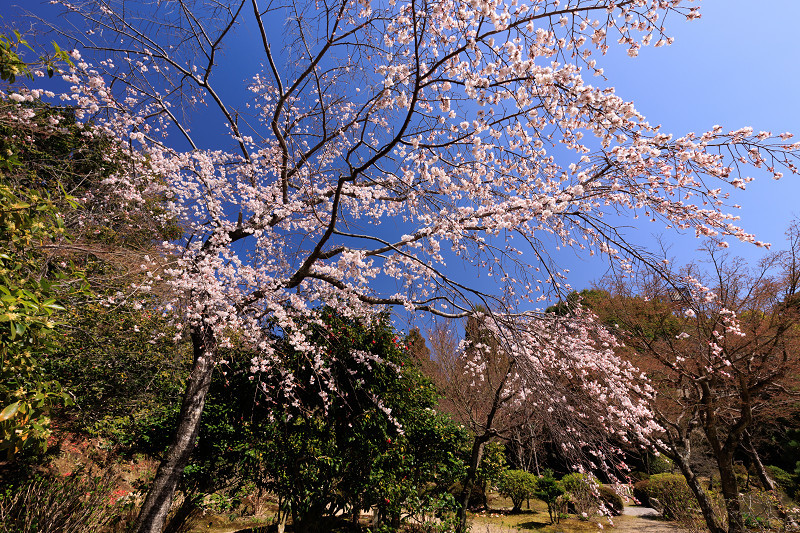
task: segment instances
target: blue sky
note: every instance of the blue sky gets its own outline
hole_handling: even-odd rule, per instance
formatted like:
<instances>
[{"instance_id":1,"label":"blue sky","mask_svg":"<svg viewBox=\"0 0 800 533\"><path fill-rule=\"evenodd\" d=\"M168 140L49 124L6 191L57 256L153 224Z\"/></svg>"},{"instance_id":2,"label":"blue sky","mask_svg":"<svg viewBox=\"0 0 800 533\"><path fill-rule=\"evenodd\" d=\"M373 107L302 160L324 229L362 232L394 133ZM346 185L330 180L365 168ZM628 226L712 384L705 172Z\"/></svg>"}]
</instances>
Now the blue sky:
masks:
<instances>
[{"instance_id":1,"label":"blue sky","mask_svg":"<svg viewBox=\"0 0 800 533\"><path fill-rule=\"evenodd\" d=\"M746 126L778 133L789 131L800 135L800 41L796 22L800 17L800 3L795 0L707 0L701 3L702 18L691 22L674 21L670 28L675 41L670 47L644 48L638 58L629 58L622 52L615 53L605 65L606 76L622 98L632 100L652 124L663 124L663 130L679 135L690 131L703 132L718 123L728 130ZM779 182L753 169L750 175L757 178L745 191L732 197L732 203L740 204L741 225L760 239L780 247L783 243L785 229L794 216L799 215L800 177L787 175ZM695 238L670 238L675 244L673 251L680 261L700 244ZM756 260L764 251L751 245L730 244L734 253ZM596 271L580 272L577 264L573 271L573 286L582 287L579 278L590 280L596 278ZM651 233L661 230L656 224L644 225L640 230Z\"/></svg>"}]
</instances>

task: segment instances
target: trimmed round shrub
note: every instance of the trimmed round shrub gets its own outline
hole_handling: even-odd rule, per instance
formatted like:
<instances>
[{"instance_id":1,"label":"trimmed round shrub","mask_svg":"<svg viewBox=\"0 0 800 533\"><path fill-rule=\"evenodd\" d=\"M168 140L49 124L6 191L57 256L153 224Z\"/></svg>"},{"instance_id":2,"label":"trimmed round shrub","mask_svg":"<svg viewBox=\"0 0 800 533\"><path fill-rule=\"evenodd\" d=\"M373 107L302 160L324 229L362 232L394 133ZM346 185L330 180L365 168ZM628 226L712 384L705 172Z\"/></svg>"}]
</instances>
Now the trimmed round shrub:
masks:
<instances>
[{"instance_id":1,"label":"trimmed round shrub","mask_svg":"<svg viewBox=\"0 0 800 533\"><path fill-rule=\"evenodd\" d=\"M537 489L537 479L535 475L521 470L508 470L499 477L498 484L498 488L501 495L508 497L512 500L513 507L512 512L520 512L522 504L525 500L533 496Z\"/></svg>"},{"instance_id":2,"label":"trimmed round shrub","mask_svg":"<svg viewBox=\"0 0 800 533\"><path fill-rule=\"evenodd\" d=\"M622 498L611 486L605 485L601 485L599 488L599 496L601 501L608 511L614 516L622 515L624 503Z\"/></svg>"},{"instance_id":3,"label":"trimmed round shrub","mask_svg":"<svg viewBox=\"0 0 800 533\"><path fill-rule=\"evenodd\" d=\"M695 513L697 508L695 499L685 479L681 474L664 474L651 475L645 490L652 505L654 497L657 501L665 518L679 521L690 520Z\"/></svg>"},{"instance_id":4,"label":"trimmed round shrub","mask_svg":"<svg viewBox=\"0 0 800 533\"><path fill-rule=\"evenodd\" d=\"M597 482L585 474L577 473L573 473L563 476L560 483L567 493L569 498L569 503L577 516L584 518L588 518L597 513L599 507L599 503L596 491Z\"/></svg>"}]
</instances>

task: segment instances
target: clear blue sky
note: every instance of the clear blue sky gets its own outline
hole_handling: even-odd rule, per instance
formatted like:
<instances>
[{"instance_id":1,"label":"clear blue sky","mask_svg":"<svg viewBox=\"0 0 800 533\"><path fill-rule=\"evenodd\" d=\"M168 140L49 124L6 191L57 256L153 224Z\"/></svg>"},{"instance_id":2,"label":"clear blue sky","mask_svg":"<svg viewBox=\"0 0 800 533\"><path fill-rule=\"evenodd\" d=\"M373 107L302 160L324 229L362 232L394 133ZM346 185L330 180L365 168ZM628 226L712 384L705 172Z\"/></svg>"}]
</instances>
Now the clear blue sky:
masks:
<instances>
[{"instance_id":1,"label":"clear blue sky","mask_svg":"<svg viewBox=\"0 0 800 533\"><path fill-rule=\"evenodd\" d=\"M613 49L601 60L607 82L595 77L590 83L613 87L622 98L633 101L651 124L662 124L662 131L679 136L692 131L701 133L719 124L727 131L747 126L776 133L788 131L796 134L795 142L800 138L800 0L706 0L700 3L702 18L690 22L676 19L667 24L668 34L676 38L672 46L643 48L637 58L629 58L624 48ZM800 216L800 177L785 173L783 180L775 181L769 173L748 167L749 176L756 178L744 191L731 189L730 204L739 204L742 208L731 211L741 216L740 225L759 240L774 244L772 250L780 249L785 245L784 233L792 219ZM624 223L634 225L625 232L635 243L655 248L655 235L662 235L676 264L684 264L697 257L696 251L702 243L691 233L677 235L660 224L645 222L644 217L636 221L624 218ZM570 269L568 281L576 291L588 287L605 273L608 263L597 256L578 259L572 252L560 252L560 263ZM767 252L762 248L730 239L730 252L755 262Z\"/></svg>"},{"instance_id":2,"label":"clear blue sky","mask_svg":"<svg viewBox=\"0 0 800 533\"><path fill-rule=\"evenodd\" d=\"M800 137L800 0L704 0L701 4L702 19L669 25L674 44L667 47L643 49L638 58L628 58L623 52L614 54L606 64L605 72L609 82L623 98L633 101L652 124L662 124L664 131L680 135L690 131L703 132L718 123L728 130L746 126L778 133L789 131ZM788 175L778 182L754 169L750 176L757 178L746 190L732 197L732 203L740 204L741 225L759 239L773 244L773 249L783 246L784 231L794 216L800 216L800 177ZM693 238L674 238L667 233L668 240L676 242L672 250L678 260L686 261L700 242ZM573 267L572 286L579 288L598 276L598 271L590 265L578 262ZM731 252L756 260L764 251L751 245L736 245L732 241ZM645 237L662 229L655 224L643 224L640 229Z\"/></svg>"}]
</instances>

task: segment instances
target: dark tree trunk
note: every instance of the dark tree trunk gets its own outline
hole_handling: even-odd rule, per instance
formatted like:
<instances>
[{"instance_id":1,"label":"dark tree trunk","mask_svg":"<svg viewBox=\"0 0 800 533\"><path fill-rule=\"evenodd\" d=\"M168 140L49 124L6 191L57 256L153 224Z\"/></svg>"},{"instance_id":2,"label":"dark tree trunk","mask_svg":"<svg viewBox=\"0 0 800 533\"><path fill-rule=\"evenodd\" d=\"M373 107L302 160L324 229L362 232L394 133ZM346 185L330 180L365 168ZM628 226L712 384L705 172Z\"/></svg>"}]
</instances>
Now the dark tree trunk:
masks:
<instances>
[{"instance_id":1,"label":"dark tree trunk","mask_svg":"<svg viewBox=\"0 0 800 533\"><path fill-rule=\"evenodd\" d=\"M754 467L764 489L764 490L769 491L776 492L778 487L767 471L751 441L749 434L745 433L743 440L744 447L751 459Z\"/></svg>"},{"instance_id":2,"label":"dark tree trunk","mask_svg":"<svg viewBox=\"0 0 800 533\"><path fill-rule=\"evenodd\" d=\"M467 474L464 480L460 497L461 505L458 512L458 517L457 533L463 533L467 531L467 513L469 502L477 477L477 470L480 462L484 444L487 440L485 436L476 436L474 440L470 456L470 461L468 467Z\"/></svg>"},{"instance_id":3,"label":"dark tree trunk","mask_svg":"<svg viewBox=\"0 0 800 533\"><path fill-rule=\"evenodd\" d=\"M779 517L785 521L791 521L791 517L787 513L786 508L782 505L777 485L767 471L757 451L751 441L749 434L745 433L743 441L744 446L751 458L753 465L765 491L769 491L775 494L777 503L776 507L776 511Z\"/></svg>"},{"instance_id":4,"label":"dark tree trunk","mask_svg":"<svg viewBox=\"0 0 800 533\"><path fill-rule=\"evenodd\" d=\"M732 452L717 455L718 468L720 475L720 480L721 490L725 501L728 520L728 533L743 533L745 529L740 505L738 484L735 475Z\"/></svg>"},{"instance_id":5,"label":"dark tree trunk","mask_svg":"<svg viewBox=\"0 0 800 533\"><path fill-rule=\"evenodd\" d=\"M481 501L482 509L486 511L490 510L489 509L488 502L488 486L487 488L488 483L483 482L479 488L481 492L480 497L481 495Z\"/></svg>"},{"instance_id":6,"label":"dark tree trunk","mask_svg":"<svg viewBox=\"0 0 800 533\"><path fill-rule=\"evenodd\" d=\"M191 455L199 431L201 417L216 361L216 343L213 332L207 327L200 326L191 330L194 360L179 414L175 436L162 461L134 526L135 533L161 533L163 529L176 489Z\"/></svg>"},{"instance_id":7,"label":"dark tree trunk","mask_svg":"<svg viewBox=\"0 0 800 533\"><path fill-rule=\"evenodd\" d=\"M686 453L682 453L673 445L671 449L665 448L658 449L670 458L677 465L699 505L700 509L710 533L727 533L718 518L708 494L702 486L699 480L692 469L689 461L690 455L688 444L688 437L684 439L687 445L684 449Z\"/></svg>"},{"instance_id":8,"label":"dark tree trunk","mask_svg":"<svg viewBox=\"0 0 800 533\"><path fill-rule=\"evenodd\" d=\"M725 533L725 529L720 523L708 494L703 488L699 480L689 465L687 461L681 461L678 465L699 505L705 521L708 528L711 533Z\"/></svg>"}]
</instances>

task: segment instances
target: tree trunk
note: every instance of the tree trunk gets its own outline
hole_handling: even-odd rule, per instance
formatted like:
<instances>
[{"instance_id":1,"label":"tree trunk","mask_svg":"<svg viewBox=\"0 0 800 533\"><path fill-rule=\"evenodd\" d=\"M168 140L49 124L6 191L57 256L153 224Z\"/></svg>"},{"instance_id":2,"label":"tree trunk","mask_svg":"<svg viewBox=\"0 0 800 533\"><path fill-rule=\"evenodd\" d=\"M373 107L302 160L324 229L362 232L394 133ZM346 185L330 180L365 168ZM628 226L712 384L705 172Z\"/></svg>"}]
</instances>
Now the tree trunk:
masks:
<instances>
[{"instance_id":1,"label":"tree trunk","mask_svg":"<svg viewBox=\"0 0 800 533\"><path fill-rule=\"evenodd\" d=\"M719 454L717 458L721 489L725 502L728 519L728 533L743 533L745 529L740 505L738 484L735 476L732 453Z\"/></svg>"},{"instance_id":2,"label":"tree trunk","mask_svg":"<svg viewBox=\"0 0 800 533\"><path fill-rule=\"evenodd\" d=\"M743 440L744 447L751 458L754 467L765 491L777 492L777 487L774 481L768 473L751 441L749 434L745 433Z\"/></svg>"},{"instance_id":3,"label":"tree trunk","mask_svg":"<svg viewBox=\"0 0 800 533\"><path fill-rule=\"evenodd\" d=\"M676 451L669 455L684 476L690 489L694 495L700 508L707 526L711 533L726 533L724 529L717 518L713 505L708 495L690 466L688 454L685 458L681 453Z\"/></svg>"},{"instance_id":4,"label":"tree trunk","mask_svg":"<svg viewBox=\"0 0 800 533\"><path fill-rule=\"evenodd\" d=\"M489 510L488 501L488 482L484 482L480 485L481 495L480 493L481 500L482 510L487 511Z\"/></svg>"},{"instance_id":5,"label":"tree trunk","mask_svg":"<svg viewBox=\"0 0 800 533\"><path fill-rule=\"evenodd\" d=\"M478 467L480 463L483 448L486 438L476 436L473 443L467 473L463 483L462 490L460 497L461 505L458 512L458 517L457 533L463 533L467 531L467 511L471 494L476 480Z\"/></svg>"},{"instance_id":6,"label":"tree trunk","mask_svg":"<svg viewBox=\"0 0 800 533\"><path fill-rule=\"evenodd\" d=\"M192 452L200 426L200 421L216 361L216 341L211 328L200 326L191 330L194 360L182 402L174 438L159 467L134 527L135 533L161 533L171 506L175 491Z\"/></svg>"},{"instance_id":7,"label":"tree trunk","mask_svg":"<svg viewBox=\"0 0 800 533\"><path fill-rule=\"evenodd\" d=\"M290 509L285 499L278 495L277 523L277 533L284 533L286 524Z\"/></svg>"}]
</instances>

